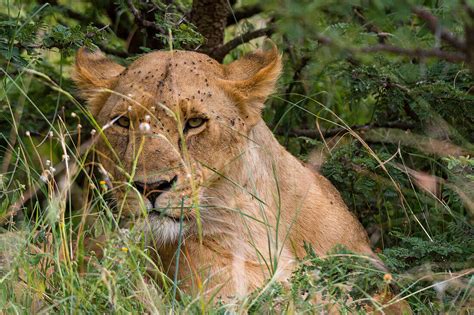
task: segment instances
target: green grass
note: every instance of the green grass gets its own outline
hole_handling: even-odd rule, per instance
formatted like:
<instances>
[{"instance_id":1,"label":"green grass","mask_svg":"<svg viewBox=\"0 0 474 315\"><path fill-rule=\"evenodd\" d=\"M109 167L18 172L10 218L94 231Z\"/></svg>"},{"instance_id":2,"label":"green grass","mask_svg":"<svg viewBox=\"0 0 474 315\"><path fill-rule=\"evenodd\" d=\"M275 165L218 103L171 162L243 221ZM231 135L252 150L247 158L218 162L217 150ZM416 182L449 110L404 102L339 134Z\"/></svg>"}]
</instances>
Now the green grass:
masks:
<instances>
[{"instance_id":1,"label":"green grass","mask_svg":"<svg viewBox=\"0 0 474 315\"><path fill-rule=\"evenodd\" d=\"M443 203L443 216L451 218L446 235L433 234L435 221L421 219L407 201L405 222L411 222L413 229L422 230L421 236L411 237L403 233L391 234L390 238L403 240L395 245L385 247L381 256L393 272L389 281L385 274L371 266L367 259L339 248L325 257L317 257L308 245L308 256L300 262L289 283L280 283L272 279L260 289L235 304L225 304L215 299L188 296L180 290L179 280L175 277L170 278L160 271L162 267L150 257L149 252L133 229L126 231L118 228L116 210L112 209L108 200L110 193L93 166L97 162L89 143L80 143L86 132L79 125L79 115L70 114L59 117L51 127L51 134L37 135L12 133L17 144L5 148L11 151L8 171L2 174L2 217L1 251L0 306L5 313L28 313L32 311L68 313L143 312L154 313L183 312L219 313L233 310L239 312L314 312L334 303L344 312L363 312L366 305L383 309L373 298L375 294L389 290L389 283L397 285L398 291L387 304L405 299L416 313L456 312L469 306L472 287L472 269L467 268L469 248L462 248L459 244L463 242L472 247L472 228L466 222L459 226L463 220L462 213ZM324 171L338 183L336 173L340 171L347 174L348 170L334 170L338 159L354 153L352 146L357 146L359 162L377 176L384 177L398 199L414 193L419 203L430 197L433 203L442 202L435 197L423 194L414 187L407 189L401 178L406 177L402 170L391 167L389 156L377 154L338 117L334 116L340 126L346 126L348 131L356 140L338 147L323 167ZM8 104L13 103L7 92L17 89L24 98L40 111L38 104L28 97L29 91L21 83L20 76L15 79L8 77L4 80L3 93ZM439 266L420 265L420 262L445 261L456 257L459 271L442 270ZM103 257L98 257L88 249L95 237L101 237ZM71 99L82 112L82 107L65 91L55 85L48 85ZM30 79L47 78L43 73L26 70L23 75L35 75ZM267 265L274 270L278 255ZM471 163L469 159L463 162L454 159L453 164ZM400 214L396 213L391 216L394 220Z\"/></svg>"}]
</instances>

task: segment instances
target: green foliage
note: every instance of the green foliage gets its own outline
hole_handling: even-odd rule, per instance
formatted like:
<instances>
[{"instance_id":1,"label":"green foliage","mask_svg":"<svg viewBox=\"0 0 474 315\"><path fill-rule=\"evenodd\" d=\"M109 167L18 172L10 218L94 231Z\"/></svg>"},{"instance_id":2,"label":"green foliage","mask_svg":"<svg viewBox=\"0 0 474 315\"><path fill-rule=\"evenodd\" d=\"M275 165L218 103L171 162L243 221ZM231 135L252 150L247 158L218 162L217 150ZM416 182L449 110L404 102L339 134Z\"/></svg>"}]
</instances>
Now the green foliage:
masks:
<instances>
[{"instance_id":1,"label":"green foliage","mask_svg":"<svg viewBox=\"0 0 474 315\"><path fill-rule=\"evenodd\" d=\"M313 251L309 251L304 263L295 271L292 281L292 296L297 299L304 295L304 300L300 301L302 310L310 311L313 303L307 303L314 299L320 299L329 301L333 299L341 305L350 305L353 300L369 297L368 292L375 292L383 287L383 273L370 264L370 260L366 257L362 257L341 248L337 248L330 252L324 259L315 255ZM354 302L348 309L359 309L363 306Z\"/></svg>"},{"instance_id":2,"label":"green foliage","mask_svg":"<svg viewBox=\"0 0 474 315\"><path fill-rule=\"evenodd\" d=\"M420 237L409 237L397 232L392 232L392 235L401 241L398 245L385 250L384 254L387 259L387 266L392 270L402 271L411 268L414 264L419 265L428 264L432 265L433 271L441 271L449 267L453 268L468 267L468 264L461 263L466 260L466 258L470 259L474 258L474 229L466 224L449 223L446 229L448 231L442 234L434 235L432 240L427 240Z\"/></svg>"},{"instance_id":3,"label":"green foliage","mask_svg":"<svg viewBox=\"0 0 474 315\"><path fill-rule=\"evenodd\" d=\"M171 15L176 20L165 19L160 15L155 15L155 20L159 25L163 25L164 28L170 30L169 36L161 35L157 35L163 43L165 47L172 47L176 49L184 49L190 47L196 47L203 43L204 39L201 34L198 33L193 25L189 23L183 23L181 15L174 14L176 15ZM170 15L166 15L168 18Z\"/></svg>"}]
</instances>

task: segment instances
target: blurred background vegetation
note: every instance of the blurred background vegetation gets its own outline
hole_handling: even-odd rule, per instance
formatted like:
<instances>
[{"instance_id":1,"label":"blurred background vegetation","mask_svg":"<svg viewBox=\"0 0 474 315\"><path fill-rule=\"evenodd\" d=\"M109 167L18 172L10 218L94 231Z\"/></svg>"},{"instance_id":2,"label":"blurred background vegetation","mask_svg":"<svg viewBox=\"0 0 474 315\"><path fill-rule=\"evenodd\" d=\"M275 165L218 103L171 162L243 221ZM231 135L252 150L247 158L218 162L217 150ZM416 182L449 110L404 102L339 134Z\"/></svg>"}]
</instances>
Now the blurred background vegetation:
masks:
<instances>
[{"instance_id":1,"label":"blurred background vegetation","mask_svg":"<svg viewBox=\"0 0 474 315\"><path fill-rule=\"evenodd\" d=\"M96 235L112 229L107 212L98 172L91 170L89 142L93 126L81 102L75 99L76 92L70 78L75 51L80 47L98 48L125 66L142 54L157 49L184 49L205 52L220 61L229 62L263 45L263 36L271 37L283 54L284 70L277 92L267 102L263 117L283 145L333 182L350 208L366 228L373 246L392 272L401 294L416 313L472 312L474 233L473 224L474 198L474 2L451 0L323 0L303 1L270 0L262 2L249 0L168 0L24 1L4 0L0 5L0 161L0 251L20 253L8 258L0 253L0 310L13 313L31 310L112 312L199 311L221 312L210 304L208 309L184 296L176 301L173 290L159 289L143 280L145 269L142 255L130 256L134 250L120 245L120 238L109 237L109 255L83 267L81 254L61 261L61 241L82 243L85 231L82 214L97 210L97 217L103 217L101 232L90 228ZM309 295L325 290L354 299L344 302L350 312L363 309L360 302L373 287L384 288L387 284L380 274L364 269L364 262L351 258L340 248L332 259L321 260L309 251L308 260L295 273L290 289L274 284L254 293L243 307L246 311L315 311ZM71 157L78 166L71 170L64 166ZM37 251L21 250L34 244ZM137 297L145 289L147 297Z\"/></svg>"}]
</instances>

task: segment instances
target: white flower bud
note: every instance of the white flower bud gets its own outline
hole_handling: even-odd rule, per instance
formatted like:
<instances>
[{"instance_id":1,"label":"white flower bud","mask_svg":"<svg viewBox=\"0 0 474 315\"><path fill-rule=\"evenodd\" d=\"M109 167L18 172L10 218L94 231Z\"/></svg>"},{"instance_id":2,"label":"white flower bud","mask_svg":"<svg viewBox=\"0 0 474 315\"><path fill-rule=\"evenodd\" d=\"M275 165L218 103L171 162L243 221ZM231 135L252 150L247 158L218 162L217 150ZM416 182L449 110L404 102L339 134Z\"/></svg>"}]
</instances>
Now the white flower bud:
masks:
<instances>
[{"instance_id":1,"label":"white flower bud","mask_svg":"<svg viewBox=\"0 0 474 315\"><path fill-rule=\"evenodd\" d=\"M78 115L74 112L72 112L71 115L71 117L76 118L77 116Z\"/></svg>"},{"instance_id":2,"label":"white flower bud","mask_svg":"<svg viewBox=\"0 0 474 315\"><path fill-rule=\"evenodd\" d=\"M30 137L31 135L30 131L26 131L25 134L27 137Z\"/></svg>"},{"instance_id":3,"label":"white flower bud","mask_svg":"<svg viewBox=\"0 0 474 315\"><path fill-rule=\"evenodd\" d=\"M139 127L140 131L144 132L148 132L152 129L151 128L150 124L146 122L141 122L143 123L140 123Z\"/></svg>"},{"instance_id":4,"label":"white flower bud","mask_svg":"<svg viewBox=\"0 0 474 315\"><path fill-rule=\"evenodd\" d=\"M51 161L50 160L46 160L45 162L46 166L50 166L51 165Z\"/></svg>"},{"instance_id":5,"label":"white flower bud","mask_svg":"<svg viewBox=\"0 0 474 315\"><path fill-rule=\"evenodd\" d=\"M96 133L96 130L94 129L92 129L90 133L93 137Z\"/></svg>"},{"instance_id":6,"label":"white flower bud","mask_svg":"<svg viewBox=\"0 0 474 315\"><path fill-rule=\"evenodd\" d=\"M44 170L40 177L40 180L45 183L49 182L48 181L48 170Z\"/></svg>"},{"instance_id":7,"label":"white flower bud","mask_svg":"<svg viewBox=\"0 0 474 315\"><path fill-rule=\"evenodd\" d=\"M82 127L81 123L80 125L79 123L77 126L77 129L81 129Z\"/></svg>"},{"instance_id":8,"label":"white flower bud","mask_svg":"<svg viewBox=\"0 0 474 315\"><path fill-rule=\"evenodd\" d=\"M151 116L149 115L145 115L144 119L145 119L146 122L150 122L151 118Z\"/></svg>"},{"instance_id":9,"label":"white flower bud","mask_svg":"<svg viewBox=\"0 0 474 315\"><path fill-rule=\"evenodd\" d=\"M53 131L49 131L48 136L51 138L54 136Z\"/></svg>"}]
</instances>

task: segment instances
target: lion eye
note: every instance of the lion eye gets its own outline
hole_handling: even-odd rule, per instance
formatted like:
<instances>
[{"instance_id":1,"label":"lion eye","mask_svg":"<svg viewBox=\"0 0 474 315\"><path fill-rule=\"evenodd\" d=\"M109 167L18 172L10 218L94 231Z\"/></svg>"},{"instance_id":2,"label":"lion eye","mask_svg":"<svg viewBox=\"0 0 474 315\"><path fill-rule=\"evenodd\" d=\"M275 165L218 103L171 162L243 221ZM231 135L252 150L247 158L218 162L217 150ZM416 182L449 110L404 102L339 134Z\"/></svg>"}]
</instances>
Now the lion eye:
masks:
<instances>
[{"instance_id":1,"label":"lion eye","mask_svg":"<svg viewBox=\"0 0 474 315\"><path fill-rule=\"evenodd\" d=\"M200 118L190 118L192 119L188 119L186 125L187 128L197 128L204 124L205 120L206 119Z\"/></svg>"},{"instance_id":2,"label":"lion eye","mask_svg":"<svg viewBox=\"0 0 474 315\"><path fill-rule=\"evenodd\" d=\"M130 124L130 121L128 117L124 116L120 117L117 121L116 119L116 124L121 127L124 128L129 128Z\"/></svg>"}]
</instances>

